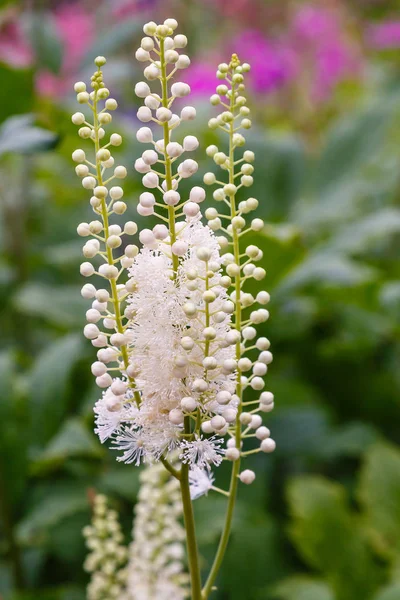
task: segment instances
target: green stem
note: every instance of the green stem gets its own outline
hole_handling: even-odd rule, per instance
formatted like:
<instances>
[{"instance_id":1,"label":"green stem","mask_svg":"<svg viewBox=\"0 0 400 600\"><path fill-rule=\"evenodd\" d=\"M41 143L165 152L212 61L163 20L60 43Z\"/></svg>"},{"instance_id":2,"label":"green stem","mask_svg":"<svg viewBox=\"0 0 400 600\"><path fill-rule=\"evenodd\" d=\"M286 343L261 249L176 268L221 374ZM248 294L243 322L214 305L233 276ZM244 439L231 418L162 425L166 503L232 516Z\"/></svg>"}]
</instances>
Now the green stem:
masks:
<instances>
[{"instance_id":1,"label":"green stem","mask_svg":"<svg viewBox=\"0 0 400 600\"><path fill-rule=\"evenodd\" d=\"M193 506L190 494L189 477L189 465L183 463L180 474L180 483L184 517L184 521L186 534L187 551L191 584L191 600L202 600L201 583L201 579L198 556L198 550L197 546ZM185 432L190 430L190 424L188 418L185 418Z\"/></svg>"},{"instance_id":2,"label":"green stem","mask_svg":"<svg viewBox=\"0 0 400 600\"><path fill-rule=\"evenodd\" d=\"M181 472L176 469L173 466L164 456L160 456L160 461L164 466L171 474L174 477L179 480L181 480Z\"/></svg>"},{"instance_id":3,"label":"green stem","mask_svg":"<svg viewBox=\"0 0 400 600\"><path fill-rule=\"evenodd\" d=\"M209 596L211 592L224 558L231 531L234 511L236 500L240 468L240 459L233 462L229 492L229 497L224 525L219 544L212 567L203 590L202 599L206 600ZM240 399L237 415L235 436L236 446L240 451L241 443L241 428L240 417L242 410L242 398L243 392L241 382L241 372L238 368L237 375L237 379L236 392ZM240 273L235 277L235 329L241 333L241 321L242 315L240 299L241 285L241 278ZM234 147L233 143L234 125L232 121L229 131L229 183L234 184L235 167L234 162ZM239 237L235 227L232 234L233 242L233 252L236 264L240 266L240 254ZM232 219L236 215L236 201L235 196L230 196L230 215ZM232 84L232 93L230 101L230 110L233 115L235 106L234 84ZM236 346L236 358L238 361L241 357L241 346L239 341Z\"/></svg>"}]
</instances>

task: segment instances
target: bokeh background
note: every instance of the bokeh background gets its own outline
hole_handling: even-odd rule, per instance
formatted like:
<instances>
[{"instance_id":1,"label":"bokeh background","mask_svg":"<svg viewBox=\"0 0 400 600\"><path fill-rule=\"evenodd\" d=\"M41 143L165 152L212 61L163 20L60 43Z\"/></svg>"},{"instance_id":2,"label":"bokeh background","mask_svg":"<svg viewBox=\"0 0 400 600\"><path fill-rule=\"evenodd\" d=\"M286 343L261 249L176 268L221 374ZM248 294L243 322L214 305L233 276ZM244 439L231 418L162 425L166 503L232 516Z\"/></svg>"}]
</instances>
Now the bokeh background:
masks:
<instances>
[{"instance_id":1,"label":"bokeh background","mask_svg":"<svg viewBox=\"0 0 400 600\"><path fill-rule=\"evenodd\" d=\"M263 248L271 315L262 332L270 338L275 357L268 376L268 388L276 395L276 409L265 418L278 444L276 454L248 459L257 472L256 482L240 494L232 538L215 599L220 600L400 600L400 259L400 13L397 0L184 0L33 1L1 2L0 13L0 345L0 596L2 600L84 600L87 577L81 568L85 552L81 529L90 520L90 499L95 490L107 493L121 513L128 541L132 511L138 488L138 470L115 462L115 457L94 437L92 407L98 395L88 368L95 352L81 334L86 306L79 293L81 244L76 233L77 223L91 219L86 194L75 175L70 155L80 144L69 114L76 110L73 81L90 78L94 56L106 54L105 81L120 105L114 128L125 136L119 159L130 170L126 188L130 218L141 221L135 210L141 181L131 166L141 151L136 142L134 82L142 78L134 56L144 21L176 17L188 38L192 67L186 72L198 113L195 130L204 147L219 140L205 125L213 112L207 101L215 86L215 66L234 51L253 66L248 87L254 122L247 146L256 151L256 182L250 193L261 201L257 215L267 220L265 230L254 240ZM203 565L209 560L221 527L224 499L212 496L197 501ZM204 153L197 153L202 174L210 168Z\"/></svg>"}]
</instances>

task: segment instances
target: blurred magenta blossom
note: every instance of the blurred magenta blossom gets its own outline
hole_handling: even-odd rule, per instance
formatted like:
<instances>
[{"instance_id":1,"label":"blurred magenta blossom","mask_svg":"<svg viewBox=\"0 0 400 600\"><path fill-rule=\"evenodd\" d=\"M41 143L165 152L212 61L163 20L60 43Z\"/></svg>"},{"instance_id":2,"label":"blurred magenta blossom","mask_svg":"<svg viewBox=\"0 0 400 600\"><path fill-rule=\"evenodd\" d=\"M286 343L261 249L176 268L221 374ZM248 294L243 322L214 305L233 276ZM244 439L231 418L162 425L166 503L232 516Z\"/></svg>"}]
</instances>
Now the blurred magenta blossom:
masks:
<instances>
[{"instance_id":1,"label":"blurred magenta blossom","mask_svg":"<svg viewBox=\"0 0 400 600\"><path fill-rule=\"evenodd\" d=\"M400 47L400 20L393 20L391 21L387 21L377 24L371 25L367 32L367 39L370 46L376 49L392 49Z\"/></svg>"},{"instance_id":2,"label":"blurred magenta blossom","mask_svg":"<svg viewBox=\"0 0 400 600\"><path fill-rule=\"evenodd\" d=\"M0 21L0 61L16 68L23 68L29 66L32 60L32 52L25 40L25 36L20 23L17 19L16 14L12 11L6 11L1 14Z\"/></svg>"},{"instance_id":3,"label":"blurred magenta blossom","mask_svg":"<svg viewBox=\"0 0 400 600\"><path fill-rule=\"evenodd\" d=\"M214 93L218 81L216 77L216 71L218 63L220 62L218 58L213 57L209 57L209 60L203 59L194 60L185 74L185 80L190 86L193 94L199 96L208 96Z\"/></svg>"},{"instance_id":4,"label":"blurred magenta blossom","mask_svg":"<svg viewBox=\"0 0 400 600\"><path fill-rule=\"evenodd\" d=\"M245 30L235 41L235 45L236 51L243 62L248 62L251 64L250 83L255 92L260 93L268 93L280 89L294 76L295 70L295 58L289 44L287 44L282 40L269 40L260 32L256 30Z\"/></svg>"},{"instance_id":5,"label":"blurred magenta blossom","mask_svg":"<svg viewBox=\"0 0 400 600\"><path fill-rule=\"evenodd\" d=\"M56 75L47 71L42 71L38 73L37 80L37 89L41 94L53 97L62 96L69 90L75 78L76 69L92 41L94 36L94 22L92 13L85 10L84 7L76 3L72 4L64 3L55 10L53 14L56 28L58 34L63 48L63 60L60 74Z\"/></svg>"},{"instance_id":6,"label":"blurred magenta blossom","mask_svg":"<svg viewBox=\"0 0 400 600\"><path fill-rule=\"evenodd\" d=\"M143 19L143 11L149 12L151 10L155 10L158 0L109 0L110 9L115 20L117 21L137 15L138 13L142 13L139 17L142 21Z\"/></svg>"},{"instance_id":7,"label":"blurred magenta blossom","mask_svg":"<svg viewBox=\"0 0 400 600\"><path fill-rule=\"evenodd\" d=\"M311 99L317 102L327 100L337 84L346 79L357 77L360 73L362 64L359 50L346 34L344 18L339 11L310 4L301 6L294 15L288 34L288 43L292 48L293 54L297 59L296 76L303 78L309 82Z\"/></svg>"},{"instance_id":8,"label":"blurred magenta blossom","mask_svg":"<svg viewBox=\"0 0 400 600\"><path fill-rule=\"evenodd\" d=\"M298 7L292 15L286 28L273 37L256 29L247 29L237 34L234 42L224 50L221 46L218 58L214 60L210 57L202 58L194 61L188 75L188 81L194 93L200 96L214 94L216 83L214 64L221 60L228 60L231 52L237 52L241 60L251 64L249 83L256 94L265 94L286 89L297 81L305 88L310 101L316 103L327 101L338 83L348 78L353 78L361 73L362 64L359 50L346 34L343 18L339 11L311 4L307 4Z\"/></svg>"},{"instance_id":9,"label":"blurred magenta blossom","mask_svg":"<svg viewBox=\"0 0 400 600\"><path fill-rule=\"evenodd\" d=\"M301 90L309 100L311 105L329 101L337 85L348 78L360 77L362 70L361 48L347 33L347 16L339 0L319 2L294 3L292 12L282 10L278 19L272 19L270 28L268 19L264 31L257 26L243 24L243 14L252 16L249 22L257 22L257 3L253 0L217 0L206 0L216 6L232 26L236 26L236 33L229 30L229 41L221 35L219 44L212 54L202 54L193 57L192 66L187 75L187 80L198 97L214 94L216 83L215 73L218 62L228 61L231 52L237 52L242 60L250 63L252 67L249 79L249 85L257 95L267 95L276 92L292 93L295 101L296 88ZM51 13L63 50L63 63L59 74L41 70L37 75L37 90L41 94L53 97L64 96L75 79L80 63L93 41L95 30L95 16L85 3L64 1L57 5ZM26 41L14 11L3 11L0 15L0 59L14 67L30 65L34 60L32 51ZM143 19L143 12L153 11L160 0L104 0L97 5L106 9L107 19L117 23L129 18ZM366 28L373 48L395 47L400 44L400 21L389 21Z\"/></svg>"},{"instance_id":10,"label":"blurred magenta blossom","mask_svg":"<svg viewBox=\"0 0 400 600\"><path fill-rule=\"evenodd\" d=\"M254 0L216 0L206 0L213 8L217 7L219 11L223 16L228 17L234 17L238 15L249 15L253 12L255 8L254 4Z\"/></svg>"},{"instance_id":11,"label":"blurred magenta blossom","mask_svg":"<svg viewBox=\"0 0 400 600\"><path fill-rule=\"evenodd\" d=\"M268 41L259 30L249 29L238 35L235 39L234 45L227 47L225 51L221 50L217 56L204 57L193 62L185 77L195 95L202 96L208 96L214 93L216 86L219 82L216 77L217 64L222 61L229 61L230 55L234 52L238 53L240 60L251 63L251 70L248 78L251 88L257 93L267 93L281 88L290 80L294 70L293 56L290 48Z\"/></svg>"}]
</instances>

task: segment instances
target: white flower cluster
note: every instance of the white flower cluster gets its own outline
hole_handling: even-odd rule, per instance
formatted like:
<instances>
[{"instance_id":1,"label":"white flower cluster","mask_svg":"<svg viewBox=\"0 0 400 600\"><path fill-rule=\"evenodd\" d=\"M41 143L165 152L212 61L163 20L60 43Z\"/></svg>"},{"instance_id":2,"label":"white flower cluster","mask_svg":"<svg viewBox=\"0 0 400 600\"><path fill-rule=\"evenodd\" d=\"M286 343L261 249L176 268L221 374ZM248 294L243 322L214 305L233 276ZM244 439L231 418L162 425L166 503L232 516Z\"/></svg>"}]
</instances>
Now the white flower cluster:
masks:
<instances>
[{"instance_id":1,"label":"white flower cluster","mask_svg":"<svg viewBox=\"0 0 400 600\"><path fill-rule=\"evenodd\" d=\"M188 597L188 576L184 569L184 559L185 553L184 546L185 532L180 522L182 515L182 504L180 496L178 481L170 476L160 463L144 469L140 474L141 486L137 503L135 509L135 517L133 531L133 541L130 547L130 555L128 567L128 591L130 600L182 600Z\"/></svg>"},{"instance_id":2,"label":"white flower cluster","mask_svg":"<svg viewBox=\"0 0 400 600\"><path fill-rule=\"evenodd\" d=\"M92 524L84 528L83 532L90 552L86 559L84 567L91 575L91 580L87 589L88 600L128 600L128 596L125 591L127 576L126 566L128 555L127 549L123 544L123 537L116 511L110 509L105 496L98 494L94 500L94 504Z\"/></svg>"},{"instance_id":3,"label":"white flower cluster","mask_svg":"<svg viewBox=\"0 0 400 600\"><path fill-rule=\"evenodd\" d=\"M177 450L180 462L189 466L192 496L196 497L212 488L211 468L220 464L224 458L235 462L238 471L241 456L251 453L242 450L242 438L253 437L261 441L260 451L271 452L275 446L258 412L273 410L273 395L262 391L258 407L244 411L251 402L243 403L244 389L263 390L263 378L272 359L268 339L257 337L255 325L265 322L270 314L265 308L252 308L256 302L263 305L269 301L268 292L259 292L256 299L243 289L247 279L261 280L265 275L264 269L254 264L262 258L262 251L252 244L241 251L241 238L248 231L259 231L263 226L261 219L253 219L248 228L244 216L258 206L257 200L251 198L236 205L236 194L239 188L251 186L254 154L248 150L236 161L233 153L246 142L237 129L251 126L243 90L243 73L249 68L234 57L230 65L220 65L218 76L230 85L220 85L211 102L221 102L227 109L209 125L229 133L229 154L224 154L214 145L206 151L228 175L228 181L214 192L214 198L229 206L231 212L225 216L212 207L206 211L208 226L201 223L200 205L206 196L204 188L195 185L183 199L178 190L181 180L190 178L198 169L197 163L183 154L197 149L199 142L192 134L172 142L181 121L195 118L195 109L185 105L178 114L173 113L175 101L191 92L186 82L174 82L174 77L190 64L188 56L177 51L187 46L186 36L174 33L178 22L168 18L163 24L147 23L144 27L145 35L136 54L138 61L149 63L144 70L145 80L135 85L136 95L145 101L138 111L138 119L153 126L138 129L137 140L152 145L136 160L135 169L143 175L143 186L152 190L141 193L137 210L141 216L157 216L161 223L139 232L140 247L123 244L124 236L137 233L136 223L128 221L123 228L109 223L110 215L123 213L126 208L120 186L107 187L110 182L126 175L125 167L115 167L113 175L105 177L105 171L114 165L109 148L122 142L119 135L112 133L109 143L100 146L105 133L103 126L111 121L110 110L116 107L103 83L101 67L106 61L100 56L95 61L99 69L92 78L93 90L89 95L83 82L75 85L78 101L89 105L94 115L92 126L80 112L73 115L73 122L81 125L79 135L93 140L95 147L95 163L88 161L83 149L73 153L84 188L93 189L91 204L100 220L78 226L78 234L92 237L83 247L86 258L98 257L102 263L97 270L89 261L82 264L81 271L86 277L96 273L109 282L109 290L85 284L82 295L93 300L84 333L99 350L92 371L104 393L95 406L97 432L102 442L111 438L113 448L120 451L119 460L137 465L145 461L161 460L168 467L170 454ZM250 483L255 474L237 471L236 475L245 483ZM212 172L203 177L206 184L218 182ZM246 357L245 352L259 350L256 361ZM221 257L220 250L231 246L232 251ZM222 219L229 219L228 227L222 228ZM225 449L223 439L227 434L229 439ZM225 235L214 235L220 227ZM99 103L105 99L105 106L100 111Z\"/></svg>"},{"instance_id":4,"label":"white flower cluster","mask_svg":"<svg viewBox=\"0 0 400 600\"><path fill-rule=\"evenodd\" d=\"M88 159L84 150L76 149L71 156L78 164L75 169L78 176L82 178L82 186L92 192L90 203L96 218L89 223L80 223L77 229L79 236L89 238L83 246L83 257L96 261L97 267L89 260L81 263L80 272L84 277L99 276L106 286L97 288L91 282L84 285L81 292L83 297L93 302L86 314L87 324L84 329L84 334L98 350L98 360L93 363L92 372L99 387L107 389L105 402L110 411L114 410L117 402L129 392L137 401L141 400L134 389L134 381L125 374L129 364L127 347L130 337L129 326L130 310L125 301L132 288L132 283L124 275L138 253L138 247L126 240L137 233L137 225L132 221L126 221L123 227L110 222L112 215L123 215L128 207L123 200L123 187L113 184L127 176L126 168L120 165L116 166L111 151L122 143L122 137L116 133L111 134L107 143L103 143L106 133L104 128L112 121L111 111L117 109L117 102L109 97L110 92L104 85L101 68L107 60L99 55L95 60L98 69L92 77L91 85L93 89L88 93L84 82L77 82L74 87L78 102L89 107L91 118L78 111L72 117L73 123L79 126L79 137L93 141L94 158ZM102 437L107 437L106 425L99 424L99 432ZM112 378L112 372L117 370L124 374L124 379Z\"/></svg>"},{"instance_id":5,"label":"white flower cluster","mask_svg":"<svg viewBox=\"0 0 400 600\"><path fill-rule=\"evenodd\" d=\"M146 81L137 82L134 93L145 102L137 112L138 119L144 123L154 123L160 127L160 137L155 139L153 130L147 126L141 127L136 134L139 142L152 145L154 149L146 149L135 163L135 169L143 175L143 185L149 189L157 189L161 195L160 202L156 202L155 194L148 192L141 194L137 210L140 215L145 216L156 214L155 206L171 215L194 217L200 213L200 204L205 198L205 190L196 186L192 188L188 199L182 200L177 190L180 180L191 177L198 169L198 163L190 158L184 158L185 154L195 151L200 144L194 135L187 135L180 143L172 140L173 134L182 121L189 121L195 119L196 111L192 106L182 107L178 114L173 112L175 99L187 96L190 92L190 86L183 82L170 83L172 78L190 65L190 58L185 54L179 54L178 50L187 46L187 38L181 34L173 35L178 23L173 19L167 19L161 26L151 22L144 26L145 37L141 40L141 45L135 56L141 62L151 63L143 70ZM154 231L142 230L140 238L143 244L150 247L158 240L164 239L168 233L168 229L157 226ZM180 240L174 240L171 249L174 256L184 256L188 247ZM156 81L161 84L159 90L152 92L149 83ZM163 173L156 169L165 166ZM174 230L170 232L174 238ZM177 160L181 159L178 167ZM158 216L165 219L165 215Z\"/></svg>"},{"instance_id":6,"label":"white flower cluster","mask_svg":"<svg viewBox=\"0 0 400 600\"><path fill-rule=\"evenodd\" d=\"M223 109L217 117L209 120L210 129L223 131L230 138L226 154L215 145L208 146L206 153L225 174L225 181L221 181L213 172L205 173L204 180L205 185L218 185L213 194L214 201L228 206L229 211L210 208L205 213L210 229L216 232L220 230L225 234L218 237L220 247L233 250L224 254L223 259L230 298L234 306L232 324L233 332L237 333L234 367L237 376L236 391L239 402L236 424L227 445L226 458L237 462L238 477L243 483L251 484L255 477L254 471L246 470L239 473L239 458L257 451L272 452L275 448L275 443L270 437L270 430L263 425L259 412L270 412L274 406L272 392L263 391L265 384L264 379L273 358L269 349L270 343L267 338L257 336L256 326L268 320L269 312L264 306L271 300L267 291L260 291L256 297L245 291L245 283L249 280L261 281L266 275L265 270L256 264L263 258L263 251L255 245L242 246L242 239L249 232L259 232L264 226L262 219L254 218L248 223L247 215L259 207L255 197L237 202L237 195L241 188L249 188L253 183L254 162L255 156L252 151L245 150L239 159L236 152L245 145L246 141L242 131L251 128L250 112L244 92L244 77L251 67L246 63L241 64L237 55L233 55L230 64L220 63L217 72L217 78L225 82L218 85L210 100L212 105L221 105ZM244 438L254 438L260 441L259 449L244 452L242 447ZM244 402L243 395L247 388L262 392L258 401ZM255 360L245 355L249 352L259 354ZM222 224L222 219L228 223L225 228Z\"/></svg>"}]
</instances>

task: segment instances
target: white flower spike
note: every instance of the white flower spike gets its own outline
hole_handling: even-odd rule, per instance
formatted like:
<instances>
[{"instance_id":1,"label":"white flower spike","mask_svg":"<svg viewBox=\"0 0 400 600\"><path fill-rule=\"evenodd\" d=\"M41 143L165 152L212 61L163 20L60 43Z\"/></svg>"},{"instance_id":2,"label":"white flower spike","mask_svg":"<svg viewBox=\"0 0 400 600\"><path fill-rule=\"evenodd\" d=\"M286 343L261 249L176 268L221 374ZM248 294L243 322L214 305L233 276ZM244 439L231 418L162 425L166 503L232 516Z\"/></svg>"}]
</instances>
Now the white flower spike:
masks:
<instances>
[{"instance_id":1,"label":"white flower spike","mask_svg":"<svg viewBox=\"0 0 400 600\"><path fill-rule=\"evenodd\" d=\"M159 25L148 22L136 57L144 67L144 80L135 85L136 96L144 101L136 116L144 125L137 130L136 139L147 146L135 162L135 170L140 174L144 188L136 208L139 215L160 221L138 232L136 224L129 220L122 226L110 222L113 215L123 215L127 209L121 183L128 173L124 166L116 165L112 150L123 142L120 134L112 133L107 142L106 129L112 121L110 112L118 107L103 82L104 57L98 57L90 95L82 82L76 83L77 101L93 113L93 121L81 111L72 115L80 137L94 144L94 157L87 158L87 151L80 148L73 153L76 172L84 188L90 191L95 220L78 225L78 235L87 238L83 247L84 261L80 270L83 277L100 276L103 285L84 284L81 295L93 303L86 313L85 337L98 349L92 372L103 395L95 405L96 431L102 443L110 439L112 448L118 451L117 460L136 465L160 461L181 489L193 599L209 598L227 545L238 484L250 485L257 475L250 469L241 470L241 464L250 454L274 452L275 445L260 413L269 413L274 407L274 395L263 389L272 357L269 339L257 336L257 327L268 320L269 292L259 291L255 297L245 289L248 279L259 283L267 274L259 264L264 255L258 245L245 243L247 232L260 232L265 225L259 217L249 220L248 215L259 206L253 197L237 202L237 195L253 185L254 152L240 149L247 143L243 133L252 126L244 94L244 77L250 67L234 54L230 63L219 65L217 78L221 81L211 99L212 105L222 107L220 114L209 121L210 128L227 134L227 147L208 146L206 153L222 171L220 177L211 172L204 175L204 184L216 186L212 195L218 206L206 209L207 226L202 223L201 206L206 196L205 188L195 185L185 194L181 181L192 177L199 170L196 155L200 141L191 133L179 136L179 123L194 120L197 111L189 105L178 110L178 105L191 89L181 78L191 59L180 51L187 46L186 36L174 33L178 25L172 18ZM227 518L213 568L202 591L201 587L191 501L213 490L228 497ZM225 460L230 462L232 473L229 491L215 487L213 470ZM246 390L260 393L259 400L246 399ZM140 249L128 238L138 234ZM247 450L243 444L249 440L258 445Z\"/></svg>"}]
</instances>

